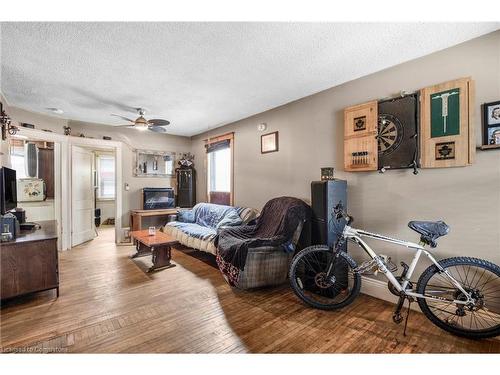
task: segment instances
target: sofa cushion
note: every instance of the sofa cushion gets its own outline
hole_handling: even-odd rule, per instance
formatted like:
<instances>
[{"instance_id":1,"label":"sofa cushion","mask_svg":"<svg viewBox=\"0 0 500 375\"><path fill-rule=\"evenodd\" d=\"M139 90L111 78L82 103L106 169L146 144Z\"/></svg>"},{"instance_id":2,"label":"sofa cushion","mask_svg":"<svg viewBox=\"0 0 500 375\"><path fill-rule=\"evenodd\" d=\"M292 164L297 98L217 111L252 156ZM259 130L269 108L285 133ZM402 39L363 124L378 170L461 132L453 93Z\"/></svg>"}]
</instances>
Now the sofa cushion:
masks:
<instances>
[{"instance_id":1,"label":"sofa cushion","mask_svg":"<svg viewBox=\"0 0 500 375\"><path fill-rule=\"evenodd\" d=\"M241 218L238 214L237 210L233 208L233 209L227 211L223 219L219 221L216 227L217 228L228 226L234 226L241 225L243 222Z\"/></svg>"},{"instance_id":2,"label":"sofa cushion","mask_svg":"<svg viewBox=\"0 0 500 375\"><path fill-rule=\"evenodd\" d=\"M173 222L167 223L167 226L171 226L175 227L190 236L203 240L212 239L217 233L215 229L207 227L194 223L186 223L175 221Z\"/></svg>"},{"instance_id":3,"label":"sofa cushion","mask_svg":"<svg viewBox=\"0 0 500 375\"><path fill-rule=\"evenodd\" d=\"M195 221L195 217L194 210L179 210L177 216L177 221L185 223L194 223Z\"/></svg>"},{"instance_id":4,"label":"sofa cushion","mask_svg":"<svg viewBox=\"0 0 500 375\"><path fill-rule=\"evenodd\" d=\"M225 218L228 213L237 211L232 206L228 206L206 203L202 203L195 206L195 220L196 224L207 227L211 228L216 229L219 222Z\"/></svg>"},{"instance_id":5,"label":"sofa cushion","mask_svg":"<svg viewBox=\"0 0 500 375\"><path fill-rule=\"evenodd\" d=\"M257 217L260 213L258 211L252 208L244 207L235 207L236 210L238 214L242 220L242 224L246 224Z\"/></svg>"}]
</instances>

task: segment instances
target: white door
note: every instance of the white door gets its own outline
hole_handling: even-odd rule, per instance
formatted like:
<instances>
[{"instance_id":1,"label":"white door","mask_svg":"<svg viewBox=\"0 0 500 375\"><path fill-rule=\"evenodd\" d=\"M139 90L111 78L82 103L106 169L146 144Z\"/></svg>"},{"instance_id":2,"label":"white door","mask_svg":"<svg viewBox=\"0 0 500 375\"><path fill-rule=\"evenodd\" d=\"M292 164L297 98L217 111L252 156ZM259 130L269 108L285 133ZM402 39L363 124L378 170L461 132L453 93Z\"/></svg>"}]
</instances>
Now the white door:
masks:
<instances>
[{"instance_id":1,"label":"white door","mask_svg":"<svg viewBox=\"0 0 500 375\"><path fill-rule=\"evenodd\" d=\"M72 150L72 243L72 247L95 238L94 207L94 194L93 171L93 156L92 152L73 145Z\"/></svg>"}]
</instances>

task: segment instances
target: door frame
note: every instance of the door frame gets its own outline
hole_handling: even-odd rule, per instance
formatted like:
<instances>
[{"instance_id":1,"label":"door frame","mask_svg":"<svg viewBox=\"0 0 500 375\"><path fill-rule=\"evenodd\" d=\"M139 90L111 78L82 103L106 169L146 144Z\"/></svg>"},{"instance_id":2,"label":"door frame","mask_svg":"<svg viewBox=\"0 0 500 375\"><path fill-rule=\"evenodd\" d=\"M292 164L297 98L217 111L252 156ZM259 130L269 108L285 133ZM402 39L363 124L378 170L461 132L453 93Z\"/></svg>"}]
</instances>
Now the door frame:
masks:
<instances>
[{"instance_id":1,"label":"door frame","mask_svg":"<svg viewBox=\"0 0 500 375\"><path fill-rule=\"evenodd\" d=\"M72 155L72 148L73 146L108 150L114 153L115 157L115 243L119 243L121 238L122 230L122 183L123 176L122 175L122 142L102 140L89 138L75 137L69 142L70 150L69 155ZM70 218L69 217L70 228L72 227L71 216L71 203L68 208L69 208ZM71 167L72 165L72 160L68 161L71 177L72 173ZM70 191L69 202L71 202L71 188Z\"/></svg>"},{"instance_id":2,"label":"door frame","mask_svg":"<svg viewBox=\"0 0 500 375\"><path fill-rule=\"evenodd\" d=\"M62 240L57 242L60 250L66 250L71 249L71 230L72 226L71 217L71 204L72 200L71 191L72 162L71 158L73 145L83 147L101 149L107 149L114 152L115 156L115 243L120 243L121 237L123 231L122 224L122 196L123 176L122 165L123 143L119 141L111 141L98 139L68 136L60 134L33 129L19 127L18 135L22 137L24 136L30 139L39 139L52 142L54 143L54 148L55 170L61 173L55 173L55 216L58 223L58 237Z\"/></svg>"}]
</instances>

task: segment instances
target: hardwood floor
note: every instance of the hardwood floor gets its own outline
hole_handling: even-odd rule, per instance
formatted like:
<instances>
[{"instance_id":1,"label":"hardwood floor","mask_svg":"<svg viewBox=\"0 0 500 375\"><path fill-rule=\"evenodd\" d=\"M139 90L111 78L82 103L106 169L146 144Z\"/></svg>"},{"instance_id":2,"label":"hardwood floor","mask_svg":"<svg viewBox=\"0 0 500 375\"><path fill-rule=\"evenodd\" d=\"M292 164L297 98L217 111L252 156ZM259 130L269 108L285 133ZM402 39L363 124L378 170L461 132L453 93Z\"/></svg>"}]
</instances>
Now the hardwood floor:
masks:
<instances>
[{"instance_id":1,"label":"hardwood floor","mask_svg":"<svg viewBox=\"0 0 500 375\"><path fill-rule=\"evenodd\" d=\"M61 293L59 299L55 299L55 292L46 292L4 303L1 310L1 350L5 352L14 351L110 353L120 352L131 353L155 352L172 353L314 353L345 353L500 352L500 339L474 341L455 337L431 325L421 313L411 312L407 337L402 336L402 327L391 322L393 304L363 295L349 307L337 312L325 312L306 307L294 296L288 286L251 292L235 291L226 284L217 269L213 267L213 258L197 251L194 257L191 250L173 250L173 260L177 267L150 274L142 272L150 265L145 257L143 263L129 259L133 246L114 246L112 229L104 229L95 240L60 254L60 271Z\"/></svg>"}]
</instances>

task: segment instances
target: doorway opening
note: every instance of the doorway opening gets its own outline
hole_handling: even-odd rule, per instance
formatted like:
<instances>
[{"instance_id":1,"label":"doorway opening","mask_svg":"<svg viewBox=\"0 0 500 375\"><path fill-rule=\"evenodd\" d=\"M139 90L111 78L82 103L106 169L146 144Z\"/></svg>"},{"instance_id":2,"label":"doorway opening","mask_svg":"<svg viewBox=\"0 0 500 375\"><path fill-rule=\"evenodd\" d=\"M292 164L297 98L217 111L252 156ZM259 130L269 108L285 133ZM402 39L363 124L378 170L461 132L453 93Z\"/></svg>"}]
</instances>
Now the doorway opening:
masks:
<instances>
[{"instance_id":1,"label":"doorway opening","mask_svg":"<svg viewBox=\"0 0 500 375\"><path fill-rule=\"evenodd\" d=\"M72 230L71 243L73 247L92 240L98 236L102 237L100 242L116 243L115 221L117 192L116 179L116 151L112 148L99 148L92 146L73 145L71 153L72 196L71 203Z\"/></svg>"}]
</instances>

